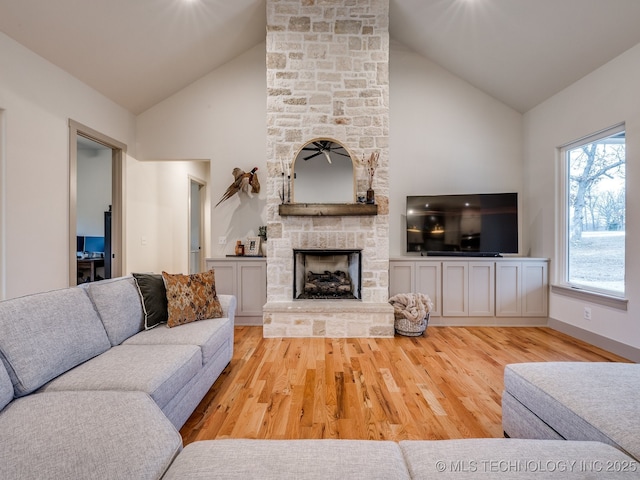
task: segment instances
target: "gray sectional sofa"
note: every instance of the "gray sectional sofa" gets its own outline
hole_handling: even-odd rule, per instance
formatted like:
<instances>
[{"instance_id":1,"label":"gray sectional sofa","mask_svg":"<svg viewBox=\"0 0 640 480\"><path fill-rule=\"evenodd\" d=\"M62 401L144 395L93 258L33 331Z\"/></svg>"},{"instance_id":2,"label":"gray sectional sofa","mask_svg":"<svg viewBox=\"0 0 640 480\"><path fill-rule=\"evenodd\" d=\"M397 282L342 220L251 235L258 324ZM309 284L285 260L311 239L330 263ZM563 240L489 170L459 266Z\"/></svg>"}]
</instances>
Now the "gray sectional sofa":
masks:
<instances>
[{"instance_id":1,"label":"gray sectional sofa","mask_svg":"<svg viewBox=\"0 0 640 480\"><path fill-rule=\"evenodd\" d=\"M506 365L502 401L503 428L506 435L513 438L582 440L603 442L612 445L640 462L640 365L632 363L584 362L542 362Z\"/></svg>"},{"instance_id":2,"label":"gray sectional sofa","mask_svg":"<svg viewBox=\"0 0 640 480\"><path fill-rule=\"evenodd\" d=\"M348 440L247 440L239 439L200 441L187 445L166 473L164 480L197 480L214 479L237 480L275 480L294 479L317 480L337 479L388 480L418 479L422 480L445 479L467 480L500 478L505 479L638 479L640 467L630 458L615 448L603 443L489 438L491 439L384 441Z\"/></svg>"},{"instance_id":3,"label":"gray sectional sofa","mask_svg":"<svg viewBox=\"0 0 640 480\"><path fill-rule=\"evenodd\" d=\"M161 325L145 331L143 305L134 278L124 277L0 302L0 472L1 479L58 478L129 478L133 479L160 478L183 446L178 431L232 358L233 332L236 299L232 296L218 295L224 318L207 319L172 328Z\"/></svg>"},{"instance_id":4,"label":"gray sectional sofa","mask_svg":"<svg viewBox=\"0 0 640 480\"><path fill-rule=\"evenodd\" d=\"M616 442L525 439L492 439L388 441L345 440L268 440L228 439L193 442L184 448L178 431L231 359L233 348L233 329L236 297L219 295L224 318L207 319L171 328L160 326L145 330L143 320L146 313L133 277L126 277L0 302L0 480L56 479L76 480L201 479L327 479L336 478L373 479L580 478L639 478L640 466L628 454L637 455L637 444L627 436L611 436ZM506 401L505 431L536 437L541 422L532 422L527 414ZM516 395L519 388L546 408L558 405L518 384L510 375L505 379L510 392ZM519 427L521 423L534 425L529 430ZM637 414L630 427L637 429ZM508 371L517 372L522 368L515 366Z\"/></svg>"}]
</instances>

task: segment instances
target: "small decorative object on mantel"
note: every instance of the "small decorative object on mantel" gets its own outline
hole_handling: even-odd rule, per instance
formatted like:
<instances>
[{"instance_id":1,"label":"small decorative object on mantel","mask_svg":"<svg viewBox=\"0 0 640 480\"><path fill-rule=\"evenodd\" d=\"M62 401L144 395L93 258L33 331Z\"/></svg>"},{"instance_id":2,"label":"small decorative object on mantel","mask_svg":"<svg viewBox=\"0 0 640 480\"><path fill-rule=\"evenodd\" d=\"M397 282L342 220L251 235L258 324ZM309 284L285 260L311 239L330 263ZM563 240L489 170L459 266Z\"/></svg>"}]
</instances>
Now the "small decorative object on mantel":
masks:
<instances>
[{"instance_id":1,"label":"small decorative object on mantel","mask_svg":"<svg viewBox=\"0 0 640 480\"><path fill-rule=\"evenodd\" d=\"M292 163L284 163L281 159L282 181L282 189L280 193L281 203L283 204L291 202L291 175Z\"/></svg>"},{"instance_id":2,"label":"small decorative object on mantel","mask_svg":"<svg viewBox=\"0 0 640 480\"><path fill-rule=\"evenodd\" d=\"M260 256L260 247L261 241L260 237L247 237L247 248L245 252L245 256Z\"/></svg>"},{"instance_id":3,"label":"small decorative object on mantel","mask_svg":"<svg viewBox=\"0 0 640 480\"><path fill-rule=\"evenodd\" d=\"M378 166L379 162L379 152L372 152L369 158L365 161L364 154L362 162L365 167L368 178L368 188L366 194L366 202L371 204L375 203L375 193L373 189L373 182L376 170Z\"/></svg>"},{"instance_id":4,"label":"small decorative object on mantel","mask_svg":"<svg viewBox=\"0 0 640 480\"><path fill-rule=\"evenodd\" d=\"M366 193L366 203L372 204L375 203L375 193L373 189L371 188L369 188Z\"/></svg>"},{"instance_id":5,"label":"small decorative object on mantel","mask_svg":"<svg viewBox=\"0 0 640 480\"><path fill-rule=\"evenodd\" d=\"M244 172L241 168L235 167L232 173L235 179L233 183L229 186L217 204L216 207L224 201L230 198L237 193L243 191L248 193L250 189L252 193L259 194L260 190L260 185L257 174L258 167L254 167L250 172Z\"/></svg>"}]
</instances>

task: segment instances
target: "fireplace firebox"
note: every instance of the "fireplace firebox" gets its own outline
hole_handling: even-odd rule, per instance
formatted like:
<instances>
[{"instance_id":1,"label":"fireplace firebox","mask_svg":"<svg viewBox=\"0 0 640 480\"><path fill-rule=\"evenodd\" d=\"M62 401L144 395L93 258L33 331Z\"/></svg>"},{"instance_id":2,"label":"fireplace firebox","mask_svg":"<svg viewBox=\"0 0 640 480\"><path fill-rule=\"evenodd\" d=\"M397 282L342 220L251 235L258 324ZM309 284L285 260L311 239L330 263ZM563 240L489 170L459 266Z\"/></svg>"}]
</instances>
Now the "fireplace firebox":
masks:
<instances>
[{"instance_id":1,"label":"fireplace firebox","mask_svg":"<svg viewBox=\"0 0 640 480\"><path fill-rule=\"evenodd\" d=\"M294 280L293 299L361 299L361 250L324 250L314 249L310 250L294 249Z\"/></svg>"}]
</instances>

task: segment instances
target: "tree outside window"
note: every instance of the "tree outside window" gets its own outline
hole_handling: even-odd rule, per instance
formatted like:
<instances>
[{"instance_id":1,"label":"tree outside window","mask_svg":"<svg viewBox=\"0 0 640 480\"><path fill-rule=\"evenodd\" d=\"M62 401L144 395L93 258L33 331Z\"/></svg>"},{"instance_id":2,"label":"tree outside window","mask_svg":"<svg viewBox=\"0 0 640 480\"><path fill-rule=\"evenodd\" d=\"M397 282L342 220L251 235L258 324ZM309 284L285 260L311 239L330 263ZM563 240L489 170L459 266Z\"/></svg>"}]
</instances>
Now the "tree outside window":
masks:
<instances>
[{"instance_id":1,"label":"tree outside window","mask_svg":"<svg viewBox=\"0 0 640 480\"><path fill-rule=\"evenodd\" d=\"M622 126L603 134L573 144L563 149L566 162L567 182L566 197L568 212L566 243L566 264L565 281L571 285L618 295L624 295L625 254L625 133Z\"/></svg>"}]
</instances>

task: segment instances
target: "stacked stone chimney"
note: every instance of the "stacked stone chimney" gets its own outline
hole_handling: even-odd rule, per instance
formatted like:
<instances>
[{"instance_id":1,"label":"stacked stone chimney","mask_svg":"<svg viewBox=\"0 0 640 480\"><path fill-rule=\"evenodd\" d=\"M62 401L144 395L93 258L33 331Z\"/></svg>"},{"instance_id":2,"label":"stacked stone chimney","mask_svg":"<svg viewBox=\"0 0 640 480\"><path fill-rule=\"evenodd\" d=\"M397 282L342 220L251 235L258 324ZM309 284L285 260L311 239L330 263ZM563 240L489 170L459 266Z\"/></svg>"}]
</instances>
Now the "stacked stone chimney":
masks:
<instances>
[{"instance_id":1,"label":"stacked stone chimney","mask_svg":"<svg viewBox=\"0 0 640 480\"><path fill-rule=\"evenodd\" d=\"M284 336L316 336L341 337L393 336L393 312L388 303L389 223L388 211L389 60L388 0L267 0L267 128L268 208L267 303L264 309L264 333L265 337ZM298 151L308 141L321 137L335 139L344 145L357 161L379 152L379 164L373 182L378 214L373 216L281 216L282 169L292 163ZM293 300L293 249L362 249L362 300ZM358 195L364 195L368 186L363 168L359 165L356 169Z\"/></svg>"}]
</instances>

